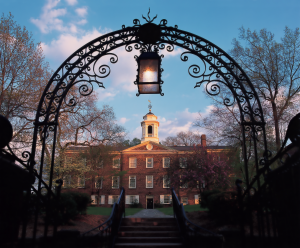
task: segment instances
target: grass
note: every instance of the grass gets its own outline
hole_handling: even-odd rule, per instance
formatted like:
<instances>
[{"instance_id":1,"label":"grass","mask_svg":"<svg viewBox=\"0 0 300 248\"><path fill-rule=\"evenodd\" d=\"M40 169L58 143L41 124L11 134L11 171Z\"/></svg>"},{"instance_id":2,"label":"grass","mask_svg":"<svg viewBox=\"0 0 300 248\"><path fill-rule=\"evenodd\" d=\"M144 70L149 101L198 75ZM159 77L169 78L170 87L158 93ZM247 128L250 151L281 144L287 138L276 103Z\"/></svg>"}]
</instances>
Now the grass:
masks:
<instances>
[{"instance_id":1,"label":"grass","mask_svg":"<svg viewBox=\"0 0 300 248\"><path fill-rule=\"evenodd\" d=\"M112 208L102 207L96 207L92 206L87 208L87 214L90 215L101 215L110 216ZM126 216L132 215L142 210L142 208L126 208L125 211L125 216Z\"/></svg>"},{"instance_id":2,"label":"grass","mask_svg":"<svg viewBox=\"0 0 300 248\"><path fill-rule=\"evenodd\" d=\"M112 208L102 207L96 207L92 206L87 208L87 212L85 212L89 215L101 215L110 216ZM204 208L202 208L198 205L186 205L184 206L185 212L202 211L208 211L208 209ZM125 211L125 216L133 215L134 214L142 210L144 208L126 208ZM157 208L159 211L167 215L173 215L173 208L171 207L167 207L169 208Z\"/></svg>"},{"instance_id":3,"label":"grass","mask_svg":"<svg viewBox=\"0 0 300 248\"><path fill-rule=\"evenodd\" d=\"M198 205L185 205L184 208L185 212L202 211L208 211L208 209L204 208L202 208ZM173 215L173 207L170 207L166 208L158 208L156 209L163 213L167 215Z\"/></svg>"}]
</instances>

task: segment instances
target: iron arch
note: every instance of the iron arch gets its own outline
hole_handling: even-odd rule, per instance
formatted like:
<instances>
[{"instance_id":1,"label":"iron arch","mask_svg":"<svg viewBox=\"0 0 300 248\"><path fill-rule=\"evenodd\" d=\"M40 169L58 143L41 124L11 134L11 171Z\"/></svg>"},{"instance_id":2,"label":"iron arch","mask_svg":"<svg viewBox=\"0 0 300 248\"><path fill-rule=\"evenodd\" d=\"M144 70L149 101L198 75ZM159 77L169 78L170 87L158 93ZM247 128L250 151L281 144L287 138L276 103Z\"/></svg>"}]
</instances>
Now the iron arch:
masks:
<instances>
[{"instance_id":1,"label":"iron arch","mask_svg":"<svg viewBox=\"0 0 300 248\"><path fill-rule=\"evenodd\" d=\"M38 182L37 192L39 193L44 184L50 197L52 186L53 170L55 158L55 150L57 130L60 109L63 103L71 107L76 105L76 97L68 98L68 92L74 85L78 86L79 95L88 96L93 92L94 84L104 88L103 79L110 75L111 70L109 66L105 64L99 65L100 59L105 56L110 56L110 63L117 63L119 57L111 51L121 47L125 47L126 51L130 52L134 49L139 50L158 51L164 49L168 52L173 52L175 45L187 50L181 54L181 61L187 62L189 55L197 56L200 60L201 65L190 65L188 73L198 81L194 87L199 87L205 82L207 94L218 95L222 89L220 85L226 86L232 94L232 99L226 98L223 103L228 106L236 103L239 109L242 126L243 148L246 152L246 133L250 133L254 146L256 172L258 173L260 164L267 166L268 157L264 118L260 100L249 78L238 64L223 50L211 42L201 37L175 27L167 26L167 21L163 19L157 26L161 32L154 44L144 43L138 31L146 24L141 25L139 20L135 19L131 27L122 26L122 29L106 34L91 41L77 50L63 62L53 75L45 88L38 106L34 126L33 143L31 153L27 155L26 167L33 173L35 161L39 161L39 172L35 172ZM51 155L49 185L42 181L46 142L51 135ZM258 132L261 133L264 151L264 156L261 162L256 147ZM244 159L247 186L250 185L248 171L247 158L244 151ZM41 150L37 153L37 142L40 137Z\"/></svg>"}]
</instances>

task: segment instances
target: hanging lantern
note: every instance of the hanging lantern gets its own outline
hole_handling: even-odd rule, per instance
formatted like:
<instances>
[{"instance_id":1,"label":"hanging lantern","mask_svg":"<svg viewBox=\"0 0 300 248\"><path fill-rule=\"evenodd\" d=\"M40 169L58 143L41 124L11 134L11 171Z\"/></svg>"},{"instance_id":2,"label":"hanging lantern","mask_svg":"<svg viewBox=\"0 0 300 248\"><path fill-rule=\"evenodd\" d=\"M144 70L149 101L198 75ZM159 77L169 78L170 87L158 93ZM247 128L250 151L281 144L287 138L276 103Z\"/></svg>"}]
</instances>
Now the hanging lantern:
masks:
<instances>
[{"instance_id":1,"label":"hanging lantern","mask_svg":"<svg viewBox=\"0 0 300 248\"><path fill-rule=\"evenodd\" d=\"M160 67L161 63L161 57L155 52L144 52L137 58L138 68L138 73L136 83L138 87L138 92L140 92L136 95L143 94L161 94L161 71Z\"/></svg>"}]
</instances>

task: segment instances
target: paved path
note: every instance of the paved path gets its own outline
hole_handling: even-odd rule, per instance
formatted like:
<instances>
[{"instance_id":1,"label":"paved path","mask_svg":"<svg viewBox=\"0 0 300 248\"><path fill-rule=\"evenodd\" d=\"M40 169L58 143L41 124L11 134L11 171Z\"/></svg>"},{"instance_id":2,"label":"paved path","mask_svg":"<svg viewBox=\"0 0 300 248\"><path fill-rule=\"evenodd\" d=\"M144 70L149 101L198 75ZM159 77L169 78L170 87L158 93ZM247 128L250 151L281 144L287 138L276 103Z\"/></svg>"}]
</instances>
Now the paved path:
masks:
<instances>
[{"instance_id":1,"label":"paved path","mask_svg":"<svg viewBox=\"0 0 300 248\"><path fill-rule=\"evenodd\" d=\"M173 218L173 215L166 215L158 210L156 209L145 209L138 212L133 215L127 216L124 218ZM126 208L125 211L126 213Z\"/></svg>"}]
</instances>

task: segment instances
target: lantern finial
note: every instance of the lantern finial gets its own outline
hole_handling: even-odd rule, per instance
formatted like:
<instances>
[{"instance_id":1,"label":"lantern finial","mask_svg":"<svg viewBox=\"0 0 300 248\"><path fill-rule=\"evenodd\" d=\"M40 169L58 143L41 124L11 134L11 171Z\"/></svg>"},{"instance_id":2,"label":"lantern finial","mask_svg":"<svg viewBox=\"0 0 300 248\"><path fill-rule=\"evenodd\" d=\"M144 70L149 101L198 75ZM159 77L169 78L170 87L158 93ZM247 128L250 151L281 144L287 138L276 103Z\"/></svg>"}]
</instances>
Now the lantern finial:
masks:
<instances>
[{"instance_id":1,"label":"lantern finial","mask_svg":"<svg viewBox=\"0 0 300 248\"><path fill-rule=\"evenodd\" d=\"M148 104L149 111L151 114L151 109L152 107L150 99L149 101L148 99L149 105Z\"/></svg>"}]
</instances>

